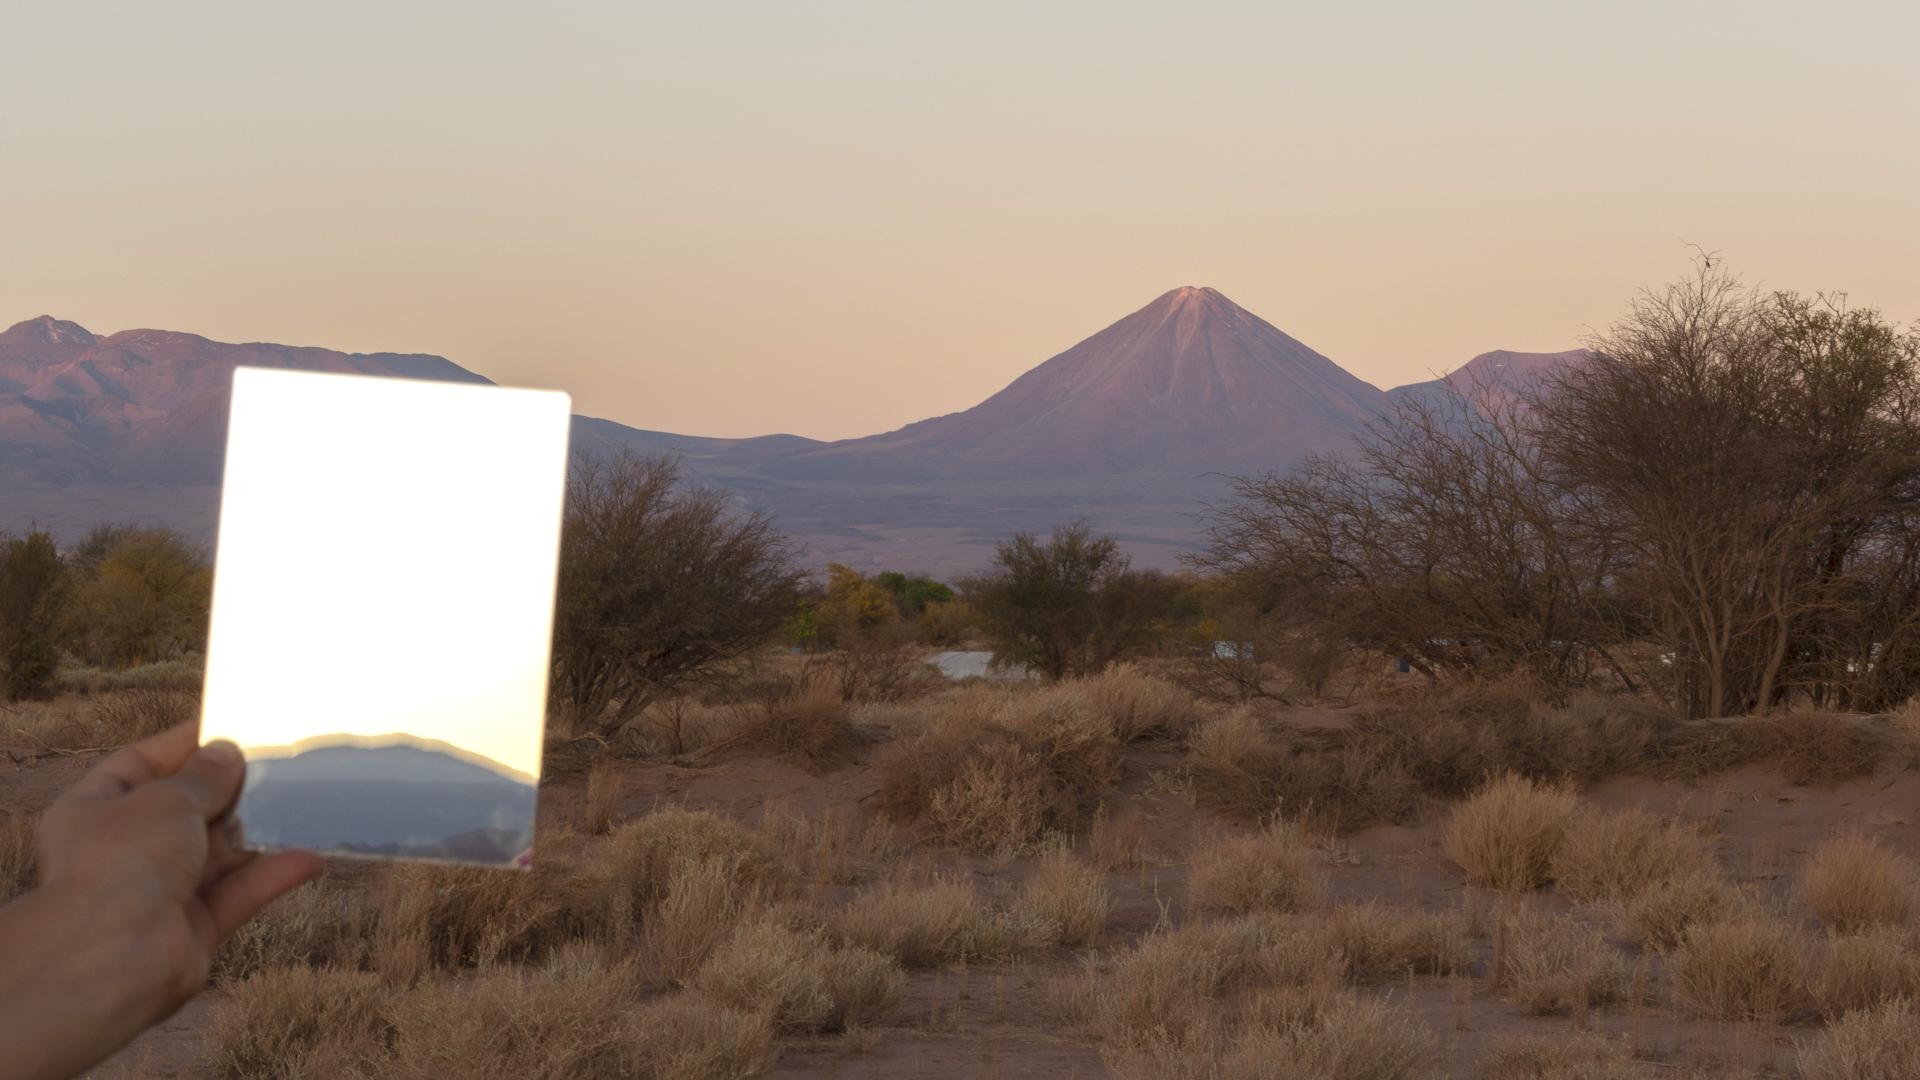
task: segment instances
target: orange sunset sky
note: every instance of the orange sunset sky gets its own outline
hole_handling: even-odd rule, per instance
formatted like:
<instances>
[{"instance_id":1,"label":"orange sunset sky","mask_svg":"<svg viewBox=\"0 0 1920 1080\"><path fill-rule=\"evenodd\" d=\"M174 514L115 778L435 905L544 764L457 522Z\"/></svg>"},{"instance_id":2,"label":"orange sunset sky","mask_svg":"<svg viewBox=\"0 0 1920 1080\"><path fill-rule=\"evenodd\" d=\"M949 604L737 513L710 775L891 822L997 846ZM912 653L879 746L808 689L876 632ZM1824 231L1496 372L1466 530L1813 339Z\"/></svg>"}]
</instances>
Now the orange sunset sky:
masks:
<instances>
[{"instance_id":1,"label":"orange sunset sky","mask_svg":"<svg viewBox=\"0 0 1920 1080\"><path fill-rule=\"evenodd\" d=\"M9 12L0 82L0 326L47 311L102 332L151 325L231 339L439 353L503 382L568 389L578 410L645 427L703 434L861 435L974 404L1016 375L1175 285L1210 284L1371 382L1395 386L1494 348L1562 350L1616 315L1635 287L1682 274L1694 240L1768 286L1841 290L1903 322L1920 315L1920 9L1911 3L1162 4L1132 3L523 5L34 4Z\"/></svg>"}]
</instances>

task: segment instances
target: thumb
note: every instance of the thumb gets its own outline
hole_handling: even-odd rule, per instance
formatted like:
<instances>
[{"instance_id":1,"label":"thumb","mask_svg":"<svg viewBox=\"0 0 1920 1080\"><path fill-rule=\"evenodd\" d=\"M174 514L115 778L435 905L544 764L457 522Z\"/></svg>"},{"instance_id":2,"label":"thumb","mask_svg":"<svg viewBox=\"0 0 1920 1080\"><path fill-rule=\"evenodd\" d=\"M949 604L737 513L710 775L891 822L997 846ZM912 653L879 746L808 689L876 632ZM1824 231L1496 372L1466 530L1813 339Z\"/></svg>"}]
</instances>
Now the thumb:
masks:
<instances>
[{"instance_id":1,"label":"thumb","mask_svg":"<svg viewBox=\"0 0 1920 1080\"><path fill-rule=\"evenodd\" d=\"M229 741L218 740L199 748L170 780L188 792L206 820L211 821L226 813L238 796L245 773L244 759L238 747Z\"/></svg>"}]
</instances>

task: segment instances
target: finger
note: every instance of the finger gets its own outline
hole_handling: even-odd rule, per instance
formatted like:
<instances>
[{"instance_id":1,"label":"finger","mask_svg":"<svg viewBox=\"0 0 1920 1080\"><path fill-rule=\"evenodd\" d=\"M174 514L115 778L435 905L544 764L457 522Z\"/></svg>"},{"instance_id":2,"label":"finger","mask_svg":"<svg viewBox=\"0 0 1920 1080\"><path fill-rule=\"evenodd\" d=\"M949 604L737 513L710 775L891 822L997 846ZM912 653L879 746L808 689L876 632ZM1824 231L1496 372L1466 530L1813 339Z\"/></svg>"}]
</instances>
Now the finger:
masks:
<instances>
[{"instance_id":1,"label":"finger","mask_svg":"<svg viewBox=\"0 0 1920 1080\"><path fill-rule=\"evenodd\" d=\"M238 746L224 740L218 740L200 748L192 754L174 775L160 782L177 785L188 793L193 803L207 821L211 822L228 812L239 795L245 776L244 760Z\"/></svg>"},{"instance_id":2,"label":"finger","mask_svg":"<svg viewBox=\"0 0 1920 1080\"><path fill-rule=\"evenodd\" d=\"M221 879L255 857L255 853L244 849L237 818L230 815L208 825L208 855L206 869L201 882L202 889Z\"/></svg>"},{"instance_id":3,"label":"finger","mask_svg":"<svg viewBox=\"0 0 1920 1080\"><path fill-rule=\"evenodd\" d=\"M204 901L211 917L214 938L210 945L215 947L241 925L278 897L304 883L319 873L324 864L319 856L307 851L287 851L255 858L211 886L204 894Z\"/></svg>"},{"instance_id":4,"label":"finger","mask_svg":"<svg viewBox=\"0 0 1920 1080\"><path fill-rule=\"evenodd\" d=\"M196 722L190 721L122 748L101 761L82 778L69 792L75 795L109 796L121 794L137 786L174 773L187 761L198 743Z\"/></svg>"}]
</instances>

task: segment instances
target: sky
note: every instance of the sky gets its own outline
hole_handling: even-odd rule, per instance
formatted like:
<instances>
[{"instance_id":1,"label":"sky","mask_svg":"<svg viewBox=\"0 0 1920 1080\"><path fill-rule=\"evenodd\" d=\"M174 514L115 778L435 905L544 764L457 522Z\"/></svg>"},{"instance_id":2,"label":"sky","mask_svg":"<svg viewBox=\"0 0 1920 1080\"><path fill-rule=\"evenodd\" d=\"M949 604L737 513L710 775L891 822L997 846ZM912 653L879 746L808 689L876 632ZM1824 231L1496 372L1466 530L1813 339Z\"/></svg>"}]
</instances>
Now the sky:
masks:
<instances>
[{"instance_id":1,"label":"sky","mask_svg":"<svg viewBox=\"0 0 1920 1080\"><path fill-rule=\"evenodd\" d=\"M975 404L1027 369L1179 285L1211 285L1365 379L1385 387L1429 377L1488 349L1569 349L1620 313L1636 289L1685 274L1693 241L1764 286L1844 292L1902 322L1920 317L1920 6L1909 3L1462 2L1449 4L1109 3L452 4L37 4L10 12L0 87L0 325L48 312L99 331L155 326L235 339L440 354L504 383L569 390L579 411L649 428L708 435L858 436Z\"/></svg>"}]
</instances>

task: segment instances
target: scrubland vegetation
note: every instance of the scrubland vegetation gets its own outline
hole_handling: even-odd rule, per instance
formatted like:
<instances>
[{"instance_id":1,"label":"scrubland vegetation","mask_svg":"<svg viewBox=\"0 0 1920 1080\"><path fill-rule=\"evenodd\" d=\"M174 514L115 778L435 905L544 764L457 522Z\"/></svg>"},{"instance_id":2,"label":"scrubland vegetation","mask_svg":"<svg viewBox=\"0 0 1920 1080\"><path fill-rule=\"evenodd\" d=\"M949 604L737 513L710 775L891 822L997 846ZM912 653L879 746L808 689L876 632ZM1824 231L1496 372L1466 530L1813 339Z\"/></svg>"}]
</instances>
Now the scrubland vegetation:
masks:
<instances>
[{"instance_id":1,"label":"scrubland vegetation","mask_svg":"<svg viewBox=\"0 0 1920 1080\"><path fill-rule=\"evenodd\" d=\"M681 483L672 462L628 459L575 470L536 861L531 873L343 862L244 929L222 952L181 1073L225 1077L618 1076L686 1080L781 1076L1628 1080L1653 1077L1890 1080L1920 1076L1913 806L1920 805L1920 670L1908 652L1920 596L1908 502L1920 472L1913 343L1866 312L1746 293L1710 274L1644 299L1604 343L1609 358L1533 398L1411 402L1356 454L1244 484L1192 573L1134 571L1113 544L1080 524L1006 543L994 568L951 586L909 574L801 573L771 522L738 513ZM122 530L76 555L35 536L11 542L0 575L10 693L0 736L20 785L0 809L0 894L31 882L30 814L102 748L193 716L196 640L167 618L73 623L77 595L131 605L117 566L153 568L159 544ZM997 677L954 684L926 664L934 648L992 650ZM202 604L197 577L128 574Z\"/></svg>"}]
</instances>

